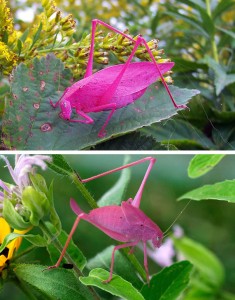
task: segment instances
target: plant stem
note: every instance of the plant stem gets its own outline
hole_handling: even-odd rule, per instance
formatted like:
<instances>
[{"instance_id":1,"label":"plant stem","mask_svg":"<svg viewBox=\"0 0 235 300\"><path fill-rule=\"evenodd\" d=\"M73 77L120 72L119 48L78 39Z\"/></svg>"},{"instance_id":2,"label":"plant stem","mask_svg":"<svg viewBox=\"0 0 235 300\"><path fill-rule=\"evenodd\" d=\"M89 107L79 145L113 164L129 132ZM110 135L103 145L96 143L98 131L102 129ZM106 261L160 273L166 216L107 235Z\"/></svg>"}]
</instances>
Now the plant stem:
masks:
<instances>
[{"instance_id":1,"label":"plant stem","mask_svg":"<svg viewBox=\"0 0 235 300\"><path fill-rule=\"evenodd\" d=\"M39 226L42 231L48 239L49 240L50 240L59 252L62 252L63 247L57 238L54 238L50 231L46 225L43 221L40 221L40 225ZM73 268L75 275L79 281L79 277L84 275L76 265L76 264L68 253L66 252L64 256L64 257L68 263L73 265ZM94 298L94 299L99 300L101 299L99 297L95 290L91 286L87 286L87 288L92 294Z\"/></svg>"},{"instance_id":2,"label":"plant stem","mask_svg":"<svg viewBox=\"0 0 235 300\"><path fill-rule=\"evenodd\" d=\"M214 60L219 63L218 52L218 51L215 39L215 35L213 32L213 35L211 37L212 51ZM210 0L206 0L206 7L207 13L210 18L212 18L211 7L211 5Z\"/></svg>"},{"instance_id":3,"label":"plant stem","mask_svg":"<svg viewBox=\"0 0 235 300\"><path fill-rule=\"evenodd\" d=\"M92 209L98 208L98 206L96 202L88 190L85 186L80 180L77 174L75 173L71 173L70 176L78 189L79 189L82 194Z\"/></svg>"}]
</instances>

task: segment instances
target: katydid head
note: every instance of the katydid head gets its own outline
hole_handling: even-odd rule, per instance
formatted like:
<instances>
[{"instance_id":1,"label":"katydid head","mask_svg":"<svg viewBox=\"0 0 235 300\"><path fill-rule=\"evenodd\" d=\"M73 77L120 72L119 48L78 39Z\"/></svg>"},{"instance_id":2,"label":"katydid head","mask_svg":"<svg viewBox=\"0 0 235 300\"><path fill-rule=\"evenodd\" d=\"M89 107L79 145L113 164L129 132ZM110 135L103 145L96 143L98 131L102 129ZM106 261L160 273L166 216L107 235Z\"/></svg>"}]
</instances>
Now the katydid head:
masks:
<instances>
[{"instance_id":1,"label":"katydid head","mask_svg":"<svg viewBox=\"0 0 235 300\"><path fill-rule=\"evenodd\" d=\"M151 240L154 247L156 248L160 248L162 244L163 236L163 235L162 231L158 230L156 233L156 236Z\"/></svg>"},{"instance_id":2,"label":"katydid head","mask_svg":"<svg viewBox=\"0 0 235 300\"><path fill-rule=\"evenodd\" d=\"M72 110L70 102L62 98L60 102L60 106L61 110L60 117L66 120L70 120L71 118Z\"/></svg>"}]
</instances>

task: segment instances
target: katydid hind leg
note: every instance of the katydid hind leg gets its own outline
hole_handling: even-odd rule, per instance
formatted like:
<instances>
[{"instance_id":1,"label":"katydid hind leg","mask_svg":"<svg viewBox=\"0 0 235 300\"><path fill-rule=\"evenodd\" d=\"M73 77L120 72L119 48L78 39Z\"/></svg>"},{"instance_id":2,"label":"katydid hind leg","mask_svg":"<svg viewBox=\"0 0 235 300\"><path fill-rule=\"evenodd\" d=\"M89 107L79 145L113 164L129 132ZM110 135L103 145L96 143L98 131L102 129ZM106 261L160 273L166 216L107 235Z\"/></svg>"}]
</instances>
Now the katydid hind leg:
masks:
<instances>
[{"instance_id":1,"label":"katydid hind leg","mask_svg":"<svg viewBox=\"0 0 235 300\"><path fill-rule=\"evenodd\" d=\"M144 162L149 161L149 164L143 179L137 192L135 197L134 198L131 202L131 205L138 207L140 206L141 199L144 187L147 181L147 180L152 168L156 161L156 159L152 157L146 157L144 158L139 160L125 165L102 173L85 179L80 180L84 183L88 182L113 173L119 171L123 170L123 169L127 168L144 163Z\"/></svg>"},{"instance_id":2,"label":"katydid hind leg","mask_svg":"<svg viewBox=\"0 0 235 300\"><path fill-rule=\"evenodd\" d=\"M155 59L154 56L151 51L145 39L143 38L142 37L142 42L144 45L150 56L150 57L155 65L157 69L160 76L162 82L175 108L187 108L187 106L185 105L177 105L171 92L161 72L158 66L158 64Z\"/></svg>"},{"instance_id":3,"label":"katydid hind leg","mask_svg":"<svg viewBox=\"0 0 235 300\"><path fill-rule=\"evenodd\" d=\"M114 266L114 261L115 251L120 249L129 247L133 247L137 245L139 241L133 241L135 242L131 242L115 246L113 249L111 258L111 262L109 278L106 280L102 282L105 283L109 283L112 279L113 270Z\"/></svg>"}]
</instances>

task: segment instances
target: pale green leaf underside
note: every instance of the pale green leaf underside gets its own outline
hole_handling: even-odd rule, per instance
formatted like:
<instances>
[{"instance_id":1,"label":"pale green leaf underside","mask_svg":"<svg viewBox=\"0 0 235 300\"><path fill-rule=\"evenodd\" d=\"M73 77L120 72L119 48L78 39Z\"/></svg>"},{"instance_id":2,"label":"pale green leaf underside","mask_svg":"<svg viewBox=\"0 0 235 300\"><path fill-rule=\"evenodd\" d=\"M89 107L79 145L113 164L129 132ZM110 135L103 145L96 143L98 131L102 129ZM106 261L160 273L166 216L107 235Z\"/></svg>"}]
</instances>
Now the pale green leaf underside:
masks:
<instances>
[{"instance_id":1,"label":"pale green leaf underside","mask_svg":"<svg viewBox=\"0 0 235 300\"><path fill-rule=\"evenodd\" d=\"M88 114L95 120L93 124L72 123L64 120L59 117L60 108L53 109L49 101L51 100L55 103L60 97L65 88L71 85L71 73L64 69L63 63L52 55L48 55L46 58L34 59L31 66L28 69L24 64L20 64L15 71L12 87L12 97L8 101L6 105L6 111L3 122L3 139L7 147L22 150L70 150L83 149L98 143L113 136L133 131L171 117L177 113L165 89L161 83L156 83L149 87L143 96L133 103L116 111L107 127L107 133L106 137L102 139L98 138L98 134L109 113L108 111ZM200 92L196 90L182 89L171 85L170 89L177 104L185 104L195 95ZM74 118L78 117L74 114Z\"/></svg>"},{"instance_id":2,"label":"pale green leaf underside","mask_svg":"<svg viewBox=\"0 0 235 300\"><path fill-rule=\"evenodd\" d=\"M228 180L221 182L211 185L206 185L199 188L193 190L181 196L178 200L188 199L197 200L195 201L206 200L219 200L231 202L235 202L235 180Z\"/></svg>"},{"instance_id":3,"label":"pale green leaf underside","mask_svg":"<svg viewBox=\"0 0 235 300\"><path fill-rule=\"evenodd\" d=\"M216 155L208 154L198 154L200 155L195 155L191 161L190 162L188 169L188 176L192 178L196 178L201 176L205 174L214 168L221 160L224 156L223 154L214 154Z\"/></svg>"}]
</instances>

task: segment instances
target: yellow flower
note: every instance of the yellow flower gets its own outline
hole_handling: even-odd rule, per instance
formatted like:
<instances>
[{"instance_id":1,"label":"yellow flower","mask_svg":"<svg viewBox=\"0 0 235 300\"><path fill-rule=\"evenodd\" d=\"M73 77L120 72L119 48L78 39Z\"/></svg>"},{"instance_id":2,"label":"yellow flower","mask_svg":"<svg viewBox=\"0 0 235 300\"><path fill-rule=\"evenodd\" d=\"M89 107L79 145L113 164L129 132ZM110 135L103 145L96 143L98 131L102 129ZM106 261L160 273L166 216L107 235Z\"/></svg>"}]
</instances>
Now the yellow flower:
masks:
<instances>
[{"instance_id":1,"label":"yellow flower","mask_svg":"<svg viewBox=\"0 0 235 300\"><path fill-rule=\"evenodd\" d=\"M5 268L6 264L13 256L15 251L17 251L22 241L22 237L18 237L9 243L0 254L0 272ZM4 239L7 235L11 233L11 230L9 225L4 218L0 217L0 245L3 243ZM13 231L14 233L23 234L30 230L32 228L28 228L28 229L22 231L16 229Z\"/></svg>"}]
</instances>

